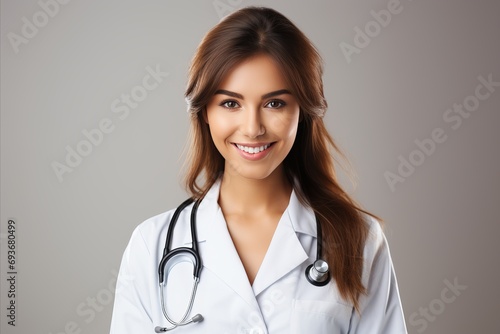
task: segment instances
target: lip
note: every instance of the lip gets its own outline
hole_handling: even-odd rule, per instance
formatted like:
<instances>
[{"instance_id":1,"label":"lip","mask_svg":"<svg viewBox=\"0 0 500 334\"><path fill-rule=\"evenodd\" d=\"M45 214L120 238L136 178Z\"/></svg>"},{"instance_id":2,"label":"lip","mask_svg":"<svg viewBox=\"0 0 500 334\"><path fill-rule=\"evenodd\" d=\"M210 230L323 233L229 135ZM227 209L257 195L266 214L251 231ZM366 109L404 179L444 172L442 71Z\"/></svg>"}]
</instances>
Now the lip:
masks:
<instances>
[{"instance_id":1,"label":"lip","mask_svg":"<svg viewBox=\"0 0 500 334\"><path fill-rule=\"evenodd\" d=\"M269 153L273 148L275 142L259 143L233 143L235 142L231 143L235 149L240 155L241 156L247 160L256 161L262 159L268 155ZM239 146L237 145L252 148L260 147L264 146L268 146L267 148L260 152L256 153L249 153L244 151L237 147Z\"/></svg>"}]
</instances>

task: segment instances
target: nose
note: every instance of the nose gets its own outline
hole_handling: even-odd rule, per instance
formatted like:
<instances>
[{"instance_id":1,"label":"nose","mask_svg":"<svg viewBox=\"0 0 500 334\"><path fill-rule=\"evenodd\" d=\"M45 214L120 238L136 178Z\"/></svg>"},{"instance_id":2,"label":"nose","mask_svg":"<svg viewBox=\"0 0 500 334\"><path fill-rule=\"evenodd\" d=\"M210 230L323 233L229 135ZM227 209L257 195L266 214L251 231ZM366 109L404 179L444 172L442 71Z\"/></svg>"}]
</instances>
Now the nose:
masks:
<instances>
[{"instance_id":1,"label":"nose","mask_svg":"<svg viewBox=\"0 0 500 334\"><path fill-rule=\"evenodd\" d=\"M254 139L265 134L265 129L264 125L262 121L261 109L257 107L253 107L245 110L243 119L242 120L241 128L244 135L252 139Z\"/></svg>"}]
</instances>

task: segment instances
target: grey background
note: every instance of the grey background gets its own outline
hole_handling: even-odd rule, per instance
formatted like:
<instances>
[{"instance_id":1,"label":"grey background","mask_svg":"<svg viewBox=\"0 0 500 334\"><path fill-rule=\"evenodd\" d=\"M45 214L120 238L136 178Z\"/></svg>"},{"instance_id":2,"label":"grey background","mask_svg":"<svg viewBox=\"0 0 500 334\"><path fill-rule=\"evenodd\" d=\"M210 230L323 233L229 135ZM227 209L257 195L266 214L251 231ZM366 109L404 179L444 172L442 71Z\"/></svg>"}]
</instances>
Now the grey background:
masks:
<instances>
[{"instance_id":1,"label":"grey background","mask_svg":"<svg viewBox=\"0 0 500 334\"><path fill-rule=\"evenodd\" d=\"M38 1L1 1L1 285L1 333L107 333L112 309L112 284L124 249L135 226L147 218L174 207L186 196L179 182L188 123L183 95L189 61L204 33L221 19L213 1L72 1L59 7L59 11L16 53L8 37L11 32L22 36L23 17L30 21L42 10ZM499 333L498 309L500 273L498 263L497 239L500 231L496 209L499 203L499 127L500 86L455 130L442 118L446 111L475 93L479 75L500 82L499 58L500 4L496 1L460 1L400 0L401 11L348 61L339 46L342 42L354 45L355 27L363 28L374 18L370 12L385 9L391 1L277 1L219 0L231 10L248 5L264 5L276 8L296 23L318 47L325 61L325 92L330 106L325 120L335 139L348 155L358 175L358 188L351 187L342 175L343 183L365 208L384 218L410 333ZM107 117L115 127L60 183L51 165L55 161L64 163L67 144L74 149L85 138L81 131L95 128ZM418 148L414 141L429 138L433 129L442 128L447 138L392 192L383 174L387 171L397 173L400 154L407 159ZM17 327L6 325L6 231L8 218L17 221ZM112 102L141 84L149 66L154 69L158 65L169 76L123 120L110 110ZM440 302L442 290L455 279L466 287L452 303ZM436 315L423 326L420 310L432 307Z\"/></svg>"}]
</instances>

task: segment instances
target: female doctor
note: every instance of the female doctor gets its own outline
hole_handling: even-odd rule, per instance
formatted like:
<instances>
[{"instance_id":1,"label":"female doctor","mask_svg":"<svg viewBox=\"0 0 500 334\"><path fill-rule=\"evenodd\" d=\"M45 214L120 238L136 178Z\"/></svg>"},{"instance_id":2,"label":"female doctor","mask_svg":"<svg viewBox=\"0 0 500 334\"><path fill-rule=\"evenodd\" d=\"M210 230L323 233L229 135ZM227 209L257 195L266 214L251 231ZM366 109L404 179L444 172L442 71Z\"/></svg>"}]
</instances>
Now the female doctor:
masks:
<instances>
[{"instance_id":1,"label":"female doctor","mask_svg":"<svg viewBox=\"0 0 500 334\"><path fill-rule=\"evenodd\" d=\"M111 326L111 334L140 334L157 332L227 334L296 333L375 333L394 334L407 333L395 275L387 243L376 217L363 210L346 194L337 181L330 149L340 153L326 129L323 120L327 105L323 93L321 58L307 37L288 19L272 9L248 7L231 14L209 31L199 46L191 64L186 95L192 126L192 141L190 147L186 184L195 202L148 219L135 229L123 257L118 280Z\"/></svg>"}]
</instances>

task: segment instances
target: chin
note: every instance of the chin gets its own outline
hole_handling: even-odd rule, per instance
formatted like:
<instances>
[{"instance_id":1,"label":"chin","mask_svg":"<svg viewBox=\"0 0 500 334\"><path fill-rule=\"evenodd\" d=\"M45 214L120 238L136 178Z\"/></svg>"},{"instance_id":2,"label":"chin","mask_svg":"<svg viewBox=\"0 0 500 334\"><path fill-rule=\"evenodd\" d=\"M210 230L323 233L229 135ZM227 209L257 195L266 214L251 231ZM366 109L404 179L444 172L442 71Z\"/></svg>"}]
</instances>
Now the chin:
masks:
<instances>
[{"instance_id":1,"label":"chin","mask_svg":"<svg viewBox=\"0 0 500 334\"><path fill-rule=\"evenodd\" d=\"M246 179L255 180L263 180L271 176L272 175L274 170L265 169L259 168L250 168L246 167L240 168L233 166L232 165L228 171L231 176L236 177L241 177Z\"/></svg>"}]
</instances>

